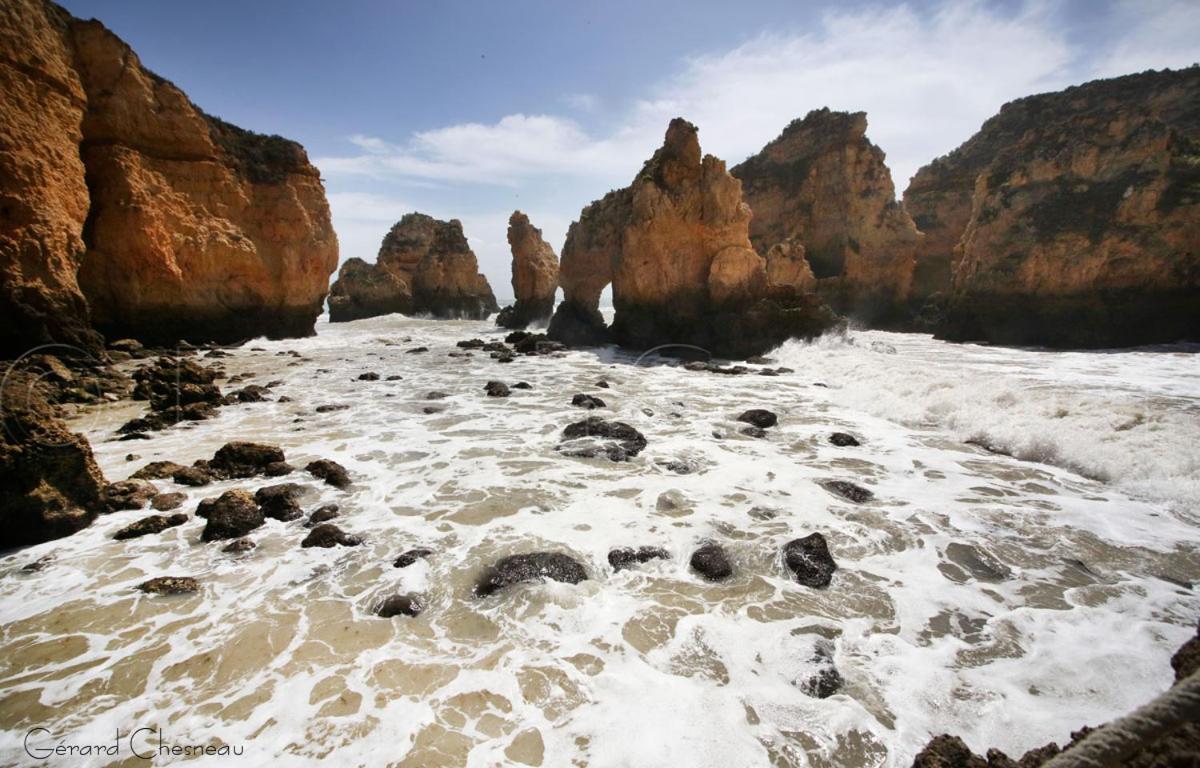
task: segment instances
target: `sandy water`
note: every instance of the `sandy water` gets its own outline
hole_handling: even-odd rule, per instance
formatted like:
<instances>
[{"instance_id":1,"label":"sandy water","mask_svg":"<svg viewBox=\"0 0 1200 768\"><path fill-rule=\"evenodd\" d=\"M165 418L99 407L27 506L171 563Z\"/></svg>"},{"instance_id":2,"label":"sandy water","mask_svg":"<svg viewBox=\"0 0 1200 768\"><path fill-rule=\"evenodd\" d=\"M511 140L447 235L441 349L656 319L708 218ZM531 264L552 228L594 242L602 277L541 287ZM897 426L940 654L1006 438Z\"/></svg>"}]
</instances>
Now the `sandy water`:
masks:
<instances>
[{"instance_id":1,"label":"sandy water","mask_svg":"<svg viewBox=\"0 0 1200 768\"><path fill-rule=\"evenodd\" d=\"M0 764L32 763L21 745L30 727L50 729L38 744L112 742L114 732L157 726L168 743L240 745L249 764L447 766L536 765L905 766L933 733L956 732L978 751L991 745L1016 753L1127 711L1170 685L1169 657L1200 616L1200 499L1200 357L1185 349L1084 354L986 348L876 332L785 345L772 356L796 372L777 377L702 374L605 349L497 363L485 353L449 358L459 338L501 338L487 323L421 321L396 316L320 327L315 339L249 343L221 362L294 401L227 406L213 421L164 431L150 441L113 442L113 430L143 407L128 402L80 412L72 425L88 434L108 479L122 479L148 461L205 459L229 439L279 443L296 466L324 456L345 464L356 483L345 493L298 473L286 479L312 485L303 507L339 503L342 527L367 539L357 548L300 549L304 522L266 522L250 555L232 556L199 541L202 519L141 540L114 542L111 534L147 512L116 512L75 536L0 557ZM611 416L638 427L650 445L630 463L568 458L555 452L563 426L586 415L569 404L578 391L603 397ZM499 556L537 549L568 551L585 564L591 579L579 585L525 585L482 600L470 594L480 570ZM823 532L840 567L829 589L811 590L790 581L778 557L785 541ZM709 585L687 569L690 552L706 538L726 545L737 571L729 582ZM804 693L803 682L820 668L817 646L829 649L845 683L840 693L821 700ZM372 605L396 591L428 594L429 608L418 618L377 619ZM664 546L673 557L614 574L605 557L613 546ZM163 574L197 576L203 592L183 597L141 596L135 585ZM751 406L776 410L781 423L760 440L741 435L734 417ZM860 506L828 494L818 482L851 479L876 493ZM183 512L231 487L261 488L262 479L191 489L156 483L190 495ZM118 756L51 758L49 765L147 764L124 751ZM532 384L506 399L487 398L481 389L489 378ZM404 570L390 566L398 553L426 545L437 554ZM232 757L159 757L154 764L228 765ZM835 430L855 434L863 445L838 449L826 439ZM20 570L47 554L54 558L42 572ZM403 379L356 382L365 370ZM963 442L968 439L1014 454L1008 457ZM346 404L345 410L316 414L320 404Z\"/></svg>"}]
</instances>

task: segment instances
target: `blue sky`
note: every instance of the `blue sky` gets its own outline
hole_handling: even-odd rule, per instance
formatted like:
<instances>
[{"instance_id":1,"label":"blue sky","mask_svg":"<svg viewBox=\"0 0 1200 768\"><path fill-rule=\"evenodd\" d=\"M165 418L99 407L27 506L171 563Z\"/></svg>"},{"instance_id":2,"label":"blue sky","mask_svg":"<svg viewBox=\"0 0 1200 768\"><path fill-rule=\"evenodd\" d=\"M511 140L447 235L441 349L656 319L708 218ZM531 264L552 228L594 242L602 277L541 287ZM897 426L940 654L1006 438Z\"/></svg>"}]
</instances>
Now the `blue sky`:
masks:
<instances>
[{"instance_id":1,"label":"blue sky","mask_svg":"<svg viewBox=\"0 0 1200 768\"><path fill-rule=\"evenodd\" d=\"M191 2L67 0L62 4L79 17L97 17L133 46L146 66L179 85L203 109L249 129L288 136L303 143L325 178L343 256L373 260L380 240L392 222L411 209L461 221L498 296L510 295L505 223L513 208L525 210L557 250L582 205L627 182L658 144L669 118L681 114L699 125L702 148L734 164L774 137L792 119L822 106L868 112L869 136L886 151L899 194L916 168L967 139L1006 100L1099 77L1200 62L1200 3L1195 0L1017 0L1009 2L753 2L621 0L602 2L333 2L268 0Z\"/></svg>"}]
</instances>

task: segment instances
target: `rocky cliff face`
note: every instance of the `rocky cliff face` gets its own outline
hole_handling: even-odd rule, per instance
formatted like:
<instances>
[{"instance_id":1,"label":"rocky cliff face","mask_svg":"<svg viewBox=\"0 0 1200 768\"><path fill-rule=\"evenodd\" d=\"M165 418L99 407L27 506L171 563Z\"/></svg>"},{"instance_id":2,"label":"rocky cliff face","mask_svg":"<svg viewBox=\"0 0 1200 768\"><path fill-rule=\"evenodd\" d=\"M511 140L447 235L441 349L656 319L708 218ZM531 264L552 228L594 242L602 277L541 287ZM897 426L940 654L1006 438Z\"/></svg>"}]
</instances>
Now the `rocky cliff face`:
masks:
<instances>
[{"instance_id":1,"label":"rocky cliff face","mask_svg":"<svg viewBox=\"0 0 1200 768\"><path fill-rule=\"evenodd\" d=\"M487 278L479 273L477 258L469 246L459 220L441 221L420 213L409 213L394 225L385 237L374 266L356 259L346 262L331 290L331 320L337 322L399 311L421 313L443 318L484 319L499 309Z\"/></svg>"},{"instance_id":2,"label":"rocky cliff face","mask_svg":"<svg viewBox=\"0 0 1200 768\"><path fill-rule=\"evenodd\" d=\"M98 22L77 20L56 6L36 0L15 0L0 11L0 75L5 81L5 110L0 122L3 210L0 222L0 263L4 264L3 290L15 299L5 304L7 347L18 350L38 340L98 342L88 324L106 334L168 344L180 338L232 341L262 334L275 337L310 334L337 261L337 245L319 175L297 143L247 132L204 114L176 87L143 68L133 51Z\"/></svg>"},{"instance_id":3,"label":"rocky cliff face","mask_svg":"<svg viewBox=\"0 0 1200 768\"><path fill-rule=\"evenodd\" d=\"M553 249L542 237L541 230L533 226L526 215L516 210L510 218L507 237L512 253L512 281L515 303L501 311L497 318L497 325L510 328L526 328L530 323L548 320L554 309L554 300L558 285L558 260Z\"/></svg>"},{"instance_id":4,"label":"rocky cliff face","mask_svg":"<svg viewBox=\"0 0 1200 768\"><path fill-rule=\"evenodd\" d=\"M1200 101L1200 67L1174 72L1151 72L1089 83L1060 92L1030 97L1006 105L971 141L919 173L904 200L924 226L939 233L923 261L952 265L951 297L940 335L950 339L1081 347L1120 346L1200 338ZM944 253L953 230L966 218L951 258ZM935 270L945 279L944 265Z\"/></svg>"},{"instance_id":5,"label":"rocky cliff face","mask_svg":"<svg viewBox=\"0 0 1200 768\"><path fill-rule=\"evenodd\" d=\"M787 126L779 137L730 172L742 182L745 199L754 213L750 226L751 240L762 254L788 238L802 245L821 294L837 310L878 326L899 322L906 316L916 248L922 237L911 219L895 199L895 189L882 151L865 137L867 123L865 113L843 113L822 108Z\"/></svg>"},{"instance_id":6,"label":"rocky cliff face","mask_svg":"<svg viewBox=\"0 0 1200 768\"><path fill-rule=\"evenodd\" d=\"M604 339L608 330L615 342L638 349L670 344L700 346L720 356L743 356L760 352L793 335L803 336L820 332L833 321L826 308L812 295L796 293L785 303L774 298L768 287L765 261L751 246L749 235L751 212L742 199L740 183L726 171L723 160L701 154L696 127L678 117L670 123L663 145L647 163L632 184L588 206L568 231L559 278L566 297L551 322L550 336L569 343L593 343ZM611 281L616 312L612 328L606 330L597 308L600 293Z\"/></svg>"}]
</instances>

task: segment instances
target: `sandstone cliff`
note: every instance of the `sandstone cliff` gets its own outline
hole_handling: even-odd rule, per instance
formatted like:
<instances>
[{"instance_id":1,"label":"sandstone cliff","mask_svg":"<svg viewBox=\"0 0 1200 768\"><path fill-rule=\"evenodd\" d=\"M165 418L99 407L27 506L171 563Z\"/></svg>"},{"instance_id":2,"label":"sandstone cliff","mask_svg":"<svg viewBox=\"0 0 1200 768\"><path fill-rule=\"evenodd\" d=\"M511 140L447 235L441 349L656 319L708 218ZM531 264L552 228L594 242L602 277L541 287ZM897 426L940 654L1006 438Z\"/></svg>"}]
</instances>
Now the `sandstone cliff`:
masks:
<instances>
[{"instance_id":1,"label":"sandstone cliff","mask_svg":"<svg viewBox=\"0 0 1200 768\"><path fill-rule=\"evenodd\" d=\"M178 88L143 68L132 50L97 21L81 21L42 0L15 0L0 11L0 78L4 78L4 112L0 122L0 193L4 198L0 232L1 287L6 295L4 345L12 355L40 340L98 343L89 325L109 335L167 344L180 338L231 341L262 334L277 337L311 333L337 259L337 246L320 177L299 145L278 137L253 134L202 113Z\"/></svg>"},{"instance_id":2,"label":"sandstone cliff","mask_svg":"<svg viewBox=\"0 0 1200 768\"><path fill-rule=\"evenodd\" d=\"M866 138L867 119L864 113L846 113L820 109L788 125L780 135L757 154L730 170L742 182L745 199L754 213L750 226L751 240L761 254L788 238L802 245L821 294L836 310L876 325L898 324L906 317L915 253L922 236L895 197L895 189L881 150Z\"/></svg>"},{"instance_id":3,"label":"sandstone cliff","mask_svg":"<svg viewBox=\"0 0 1200 768\"><path fill-rule=\"evenodd\" d=\"M831 324L832 316L816 297L796 290L781 302L768 285L765 259L755 252L749 238L751 211L742 200L741 183L727 172L722 160L701 154L696 127L678 117L670 123L663 145L647 163L631 185L589 205L571 226L563 251L560 280L565 296L550 325L550 337L570 343L594 343L604 339L608 330L616 343L640 349L663 345L695 345L721 356L744 356L761 352L789 337L817 334ZM611 281L615 311L613 327L606 330L597 308L600 294Z\"/></svg>"},{"instance_id":4,"label":"sandstone cliff","mask_svg":"<svg viewBox=\"0 0 1200 768\"><path fill-rule=\"evenodd\" d=\"M470 248L459 220L441 221L420 213L409 213L395 224L383 239L375 265L353 259L344 266L331 290L331 321L338 322L400 311L450 318L484 319L499 309L487 278L479 272L476 256Z\"/></svg>"},{"instance_id":5,"label":"sandstone cliff","mask_svg":"<svg viewBox=\"0 0 1200 768\"><path fill-rule=\"evenodd\" d=\"M503 327L518 329L527 327L530 323L548 320L554 309L554 300L558 285L558 260L551 246L543 239L541 230L533 226L526 215L520 211L515 211L510 218L507 237L512 253L512 284L515 300L514 304L501 311L497 318L497 324Z\"/></svg>"},{"instance_id":6,"label":"sandstone cliff","mask_svg":"<svg viewBox=\"0 0 1200 768\"><path fill-rule=\"evenodd\" d=\"M952 269L951 295L940 335L950 339L1082 347L1110 347L1200 338L1200 106L1200 67L1179 71L1150 72L1094 82L1055 93L1033 96L1008 104L962 147L919 172L904 200L934 237L921 258L942 281ZM951 257L944 250L965 218Z\"/></svg>"}]
</instances>

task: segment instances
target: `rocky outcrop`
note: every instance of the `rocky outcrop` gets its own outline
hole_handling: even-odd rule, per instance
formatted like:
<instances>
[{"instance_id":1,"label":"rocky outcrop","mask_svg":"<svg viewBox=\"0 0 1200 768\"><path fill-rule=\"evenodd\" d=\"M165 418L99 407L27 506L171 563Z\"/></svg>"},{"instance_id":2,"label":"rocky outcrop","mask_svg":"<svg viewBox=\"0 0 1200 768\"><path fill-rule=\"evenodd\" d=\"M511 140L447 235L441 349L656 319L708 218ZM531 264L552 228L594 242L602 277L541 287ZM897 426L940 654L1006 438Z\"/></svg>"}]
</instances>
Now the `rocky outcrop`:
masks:
<instances>
[{"instance_id":1,"label":"rocky outcrop","mask_svg":"<svg viewBox=\"0 0 1200 768\"><path fill-rule=\"evenodd\" d=\"M939 335L949 339L1072 347L1112 347L1200 338L1200 108L1200 66L1178 71L1150 72L1088 83L1059 92L1028 97L1006 105L960 148L919 171L904 201L929 237L919 259L932 291L948 283L950 295Z\"/></svg>"},{"instance_id":2,"label":"rocky outcrop","mask_svg":"<svg viewBox=\"0 0 1200 768\"><path fill-rule=\"evenodd\" d=\"M50 339L94 349L100 338L88 328L163 345L183 338L232 341L258 335L277 337L310 334L337 259L337 245L320 176L298 144L278 137L250 133L203 113L175 86L145 69L131 49L97 21L81 21L42 0L16 0L0 12L0 76L3 80L4 117L0 121L0 196L4 210L0 222L0 289L5 295L2 345L11 353Z\"/></svg>"},{"instance_id":3,"label":"rocky outcrop","mask_svg":"<svg viewBox=\"0 0 1200 768\"><path fill-rule=\"evenodd\" d=\"M440 318L484 319L499 309L486 276L480 274L476 256L470 248L459 220L441 221L420 213L409 213L394 225L383 240L375 264L368 264L357 259L345 264L331 290L330 317L334 323L396 312L426 314Z\"/></svg>"},{"instance_id":4,"label":"rocky outcrop","mask_svg":"<svg viewBox=\"0 0 1200 768\"><path fill-rule=\"evenodd\" d=\"M512 254L512 281L515 303L501 311L497 318L497 325L508 328L521 329L532 323L545 321L549 319L554 309L554 300L558 285L558 260L551 246L543 239L541 230L533 226L526 215L518 210L510 217L507 235Z\"/></svg>"},{"instance_id":5,"label":"rocky outcrop","mask_svg":"<svg viewBox=\"0 0 1200 768\"><path fill-rule=\"evenodd\" d=\"M98 513L106 511L104 495L105 481L84 438L67 430L45 398L36 377L22 371L11 370L6 374L0 394L3 398L0 408L0 548L38 543L68 535L89 525Z\"/></svg>"},{"instance_id":6,"label":"rocky outcrop","mask_svg":"<svg viewBox=\"0 0 1200 768\"><path fill-rule=\"evenodd\" d=\"M724 162L710 155L702 158L696 127L679 117L670 123L663 145L645 165L632 184L589 205L569 229L559 273L565 299L554 314L548 336L570 344L600 343L609 339L633 348L688 345L701 347L716 355L741 357L760 353L792 336L811 336L831 326L834 318L816 297L797 290L781 297L767 286L766 261L750 246L750 209L742 200L741 184L726 171ZM597 307L602 290L611 282L615 314L612 329L607 329Z\"/></svg>"},{"instance_id":7,"label":"rocky outcrop","mask_svg":"<svg viewBox=\"0 0 1200 768\"><path fill-rule=\"evenodd\" d=\"M749 234L759 253L769 253L778 244L793 241L786 247L794 263L797 244L810 267L820 294L838 311L874 325L893 325L906 319L915 253L922 236L895 196L895 188L882 150L866 139L867 115L820 109L788 125L781 134L758 153L730 170L742 182L744 198L754 212Z\"/></svg>"}]
</instances>

